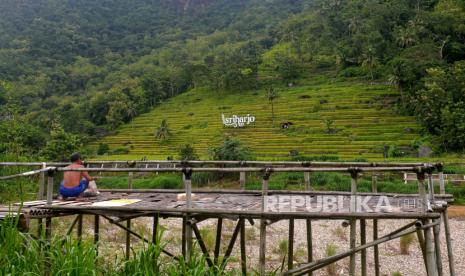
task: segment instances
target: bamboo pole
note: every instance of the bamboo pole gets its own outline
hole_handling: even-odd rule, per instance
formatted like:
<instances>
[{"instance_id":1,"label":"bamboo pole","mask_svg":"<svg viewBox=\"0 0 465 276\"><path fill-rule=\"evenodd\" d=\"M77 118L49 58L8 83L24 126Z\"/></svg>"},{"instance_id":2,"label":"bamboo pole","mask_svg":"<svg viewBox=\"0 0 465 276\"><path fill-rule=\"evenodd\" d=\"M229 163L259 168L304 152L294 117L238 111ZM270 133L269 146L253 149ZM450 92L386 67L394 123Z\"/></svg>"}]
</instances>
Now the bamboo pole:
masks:
<instances>
[{"instance_id":1,"label":"bamboo pole","mask_svg":"<svg viewBox=\"0 0 465 276\"><path fill-rule=\"evenodd\" d=\"M265 268L266 260L266 221L263 217L260 221L260 232L259 255L259 271L261 276L264 276L266 273L266 266ZM271 172L268 168L263 177L262 188L262 192L261 211L265 213L265 203L266 197L268 194L268 187L269 179Z\"/></svg>"},{"instance_id":2,"label":"bamboo pole","mask_svg":"<svg viewBox=\"0 0 465 276\"><path fill-rule=\"evenodd\" d=\"M375 174L372 174L372 191L373 193L377 193L378 192L377 187L377 178L378 178L377 174L373 173Z\"/></svg>"},{"instance_id":3,"label":"bamboo pole","mask_svg":"<svg viewBox=\"0 0 465 276\"><path fill-rule=\"evenodd\" d=\"M427 262L426 255L426 245L423 231L419 230L416 231L416 232L420 248L420 249L422 253L422 257L425 265L425 269L427 270L427 265L426 267Z\"/></svg>"},{"instance_id":4,"label":"bamboo pole","mask_svg":"<svg viewBox=\"0 0 465 276\"><path fill-rule=\"evenodd\" d=\"M448 214L447 208L446 207L442 213L442 217L444 225L447 249L448 252L449 270L451 276L455 276L455 265L453 252L451 238L450 232L450 228Z\"/></svg>"},{"instance_id":5,"label":"bamboo pole","mask_svg":"<svg viewBox=\"0 0 465 276\"><path fill-rule=\"evenodd\" d=\"M54 173L51 171L49 171L48 179L47 184L47 206L51 206L53 201L53 181L54 183L53 177Z\"/></svg>"},{"instance_id":6,"label":"bamboo pole","mask_svg":"<svg viewBox=\"0 0 465 276\"><path fill-rule=\"evenodd\" d=\"M94 241L96 253L97 257L99 253L98 247L99 249L99 240L100 236L99 235L100 223L100 219L99 215L94 215Z\"/></svg>"},{"instance_id":7,"label":"bamboo pole","mask_svg":"<svg viewBox=\"0 0 465 276\"><path fill-rule=\"evenodd\" d=\"M437 266L438 276L443 276L442 256L441 252L440 239L440 225L441 219L439 218L434 220L434 221L438 223L438 224L433 227L434 241L435 250L436 256L435 255L436 259Z\"/></svg>"},{"instance_id":8,"label":"bamboo pole","mask_svg":"<svg viewBox=\"0 0 465 276\"><path fill-rule=\"evenodd\" d=\"M160 165L171 165L182 164L191 166L192 165L230 165L253 166L303 166L307 167L312 166L328 166L335 167L339 166L374 167L388 167L409 166L418 167L427 165L431 166L439 164L427 164L415 162L383 162L377 163L371 162L333 162L305 161L302 162L298 161L220 161L208 160L200 161L194 160L190 161L176 160L157 160L135 161L113 161L89 160L84 163L91 165L102 164L115 164L126 165L129 163L136 165L134 166L141 165L155 164ZM0 162L0 166L40 166L42 162ZM66 166L70 164L69 162L46 162L51 166Z\"/></svg>"},{"instance_id":9,"label":"bamboo pole","mask_svg":"<svg viewBox=\"0 0 465 276\"><path fill-rule=\"evenodd\" d=\"M432 232L430 228L426 228L424 231L425 235L426 250L427 270L427 275L430 276L436 276L438 275L437 270L437 264L435 258L435 253L433 241L433 237ZM424 220L424 224L430 224L429 220Z\"/></svg>"},{"instance_id":10,"label":"bamboo pole","mask_svg":"<svg viewBox=\"0 0 465 276\"><path fill-rule=\"evenodd\" d=\"M285 272L284 275L302 275L308 273L309 271L313 271L323 267L347 257L360 251L391 240L410 234L414 232L418 229L428 229L432 227L438 223L433 223L425 225L420 225L415 227L415 229L410 229L416 222L410 223L380 238L364 245L361 245L347 251L322 259L318 260L314 262L302 265L290 271Z\"/></svg>"},{"instance_id":11,"label":"bamboo pole","mask_svg":"<svg viewBox=\"0 0 465 276\"><path fill-rule=\"evenodd\" d=\"M357 185L358 171L354 169L354 170L351 171L351 190L350 207L350 211L353 213L357 213ZM350 222L350 247L351 249L355 248L356 244L356 219L351 219ZM355 253L350 255L349 274L351 276L355 276L356 264L356 258Z\"/></svg>"},{"instance_id":12,"label":"bamboo pole","mask_svg":"<svg viewBox=\"0 0 465 276\"><path fill-rule=\"evenodd\" d=\"M224 257L222 261L221 267L224 267L230 256L234 247L238 235L242 226L242 223L243 219L239 219L235 228L233 232L232 236L225 253Z\"/></svg>"},{"instance_id":13,"label":"bamboo pole","mask_svg":"<svg viewBox=\"0 0 465 276\"><path fill-rule=\"evenodd\" d=\"M379 276L380 274L380 270L379 253L379 249L378 245L374 245L374 249L373 247L374 253L374 262L375 268L374 266L375 272L375 276ZM377 240L378 238L378 221L377 219L373 219L373 240Z\"/></svg>"},{"instance_id":14,"label":"bamboo pole","mask_svg":"<svg viewBox=\"0 0 465 276\"><path fill-rule=\"evenodd\" d=\"M289 219L289 224L288 243L288 270L291 270L293 267L293 260L294 242L294 219Z\"/></svg>"},{"instance_id":15,"label":"bamboo pole","mask_svg":"<svg viewBox=\"0 0 465 276\"><path fill-rule=\"evenodd\" d=\"M189 209L180 207L175 210L172 208L157 208L144 206L138 207L123 206L115 207L93 206L78 206L56 205L41 207L42 209L60 211L77 211L89 213L96 211L108 211L125 213L130 212L147 212L164 214L172 216L182 216L186 214L195 215L210 216L216 218L222 217L229 218L232 216L246 216L250 219L260 219L279 220L292 218L297 219L326 219L330 220L357 219L409 219L428 218L432 219L440 217L439 213L410 212L400 213L375 213L367 212L363 213L341 212L337 213L331 212L277 212L268 212L245 210L246 211L238 210L193 208Z\"/></svg>"},{"instance_id":16,"label":"bamboo pole","mask_svg":"<svg viewBox=\"0 0 465 276\"><path fill-rule=\"evenodd\" d=\"M429 204L427 195L425 189L425 174L423 170L417 172L418 186L419 195L418 193L420 203L423 211L426 212L427 212L429 208Z\"/></svg>"},{"instance_id":17,"label":"bamboo pole","mask_svg":"<svg viewBox=\"0 0 465 276\"><path fill-rule=\"evenodd\" d=\"M204 242L200 232L196 224L192 224L192 228L195 235L197 239L199 245L206 260L209 267L213 267L213 263L208 253L207 247L206 246Z\"/></svg>"},{"instance_id":18,"label":"bamboo pole","mask_svg":"<svg viewBox=\"0 0 465 276\"><path fill-rule=\"evenodd\" d=\"M267 168L259 167L199 167L179 168L181 167L159 168L77 168L49 167L57 170L58 171L70 171L109 172L178 172L182 172L186 170L190 170L194 172L221 172L240 173L241 171L248 172L263 172ZM403 167L360 167L356 168L350 167L281 167L274 167L272 168L274 172L344 172L349 173L355 169L361 172L372 172L377 171L381 172L388 171L396 172L409 171L414 171L418 170L418 167L408 166ZM38 169L37 173L41 171Z\"/></svg>"},{"instance_id":19,"label":"bamboo pole","mask_svg":"<svg viewBox=\"0 0 465 276\"><path fill-rule=\"evenodd\" d=\"M311 190L310 181L310 172L304 172L304 182L305 190L307 191Z\"/></svg>"},{"instance_id":20,"label":"bamboo pole","mask_svg":"<svg viewBox=\"0 0 465 276\"><path fill-rule=\"evenodd\" d=\"M241 221L240 236L240 241L241 261L241 265L242 275L246 276L247 274L247 263L246 259L247 259L246 253L246 249L245 230L245 221L242 217L240 220Z\"/></svg>"},{"instance_id":21,"label":"bamboo pole","mask_svg":"<svg viewBox=\"0 0 465 276\"><path fill-rule=\"evenodd\" d=\"M183 172L184 178L184 182L186 198L186 208L191 210L192 206L192 183L191 178L192 174L192 170L188 170L184 169ZM186 238L185 236L186 246L186 260L190 260L190 258L192 254L193 244L192 231L192 224L190 220L190 216L188 215L187 214L185 228L185 232Z\"/></svg>"},{"instance_id":22,"label":"bamboo pole","mask_svg":"<svg viewBox=\"0 0 465 276\"><path fill-rule=\"evenodd\" d=\"M445 184L444 175L443 171L439 171L438 175L439 179L440 193L440 194L444 194L446 193L445 188Z\"/></svg>"},{"instance_id":23,"label":"bamboo pole","mask_svg":"<svg viewBox=\"0 0 465 276\"><path fill-rule=\"evenodd\" d=\"M39 184L38 197L37 195L38 200L42 200L44 199L45 181L45 171L43 171L46 167L47 167L45 162L43 162L41 167L42 171L39 177Z\"/></svg>"},{"instance_id":24,"label":"bamboo pole","mask_svg":"<svg viewBox=\"0 0 465 276\"><path fill-rule=\"evenodd\" d=\"M246 173L243 171L241 171L240 174L240 186L242 190L245 190L246 178Z\"/></svg>"},{"instance_id":25,"label":"bamboo pole","mask_svg":"<svg viewBox=\"0 0 465 276\"><path fill-rule=\"evenodd\" d=\"M77 236L79 243L82 239L82 235L83 223L83 215L81 214L78 215L77 228Z\"/></svg>"},{"instance_id":26,"label":"bamboo pole","mask_svg":"<svg viewBox=\"0 0 465 276\"><path fill-rule=\"evenodd\" d=\"M361 272L362 276L367 276L367 270L366 253L366 249L362 249L361 252ZM361 245L362 245L366 244L366 221L363 219L361 219L360 222L360 235Z\"/></svg>"},{"instance_id":27,"label":"bamboo pole","mask_svg":"<svg viewBox=\"0 0 465 276\"><path fill-rule=\"evenodd\" d=\"M304 220L306 221L307 239L307 260L310 264L313 260L313 250L312 231L312 221L309 219ZM314 275L313 274L311 271L307 274L310 276Z\"/></svg>"},{"instance_id":28,"label":"bamboo pole","mask_svg":"<svg viewBox=\"0 0 465 276\"><path fill-rule=\"evenodd\" d=\"M159 218L158 213L157 215L153 217L153 221L152 238L152 242L154 245L157 244L158 234Z\"/></svg>"},{"instance_id":29,"label":"bamboo pole","mask_svg":"<svg viewBox=\"0 0 465 276\"><path fill-rule=\"evenodd\" d=\"M216 232L216 236L214 254L214 263L217 264L218 264L219 253L220 251L221 242L222 226L223 220L222 218L218 218L218 220Z\"/></svg>"},{"instance_id":30,"label":"bamboo pole","mask_svg":"<svg viewBox=\"0 0 465 276\"><path fill-rule=\"evenodd\" d=\"M125 252L126 260L129 260L130 256L131 240L130 233L131 232L127 231L126 232ZM134 172L129 172L128 175L128 188L131 189L133 188L133 182ZM128 219L126 222L126 227L129 229L131 229L131 219Z\"/></svg>"}]
</instances>

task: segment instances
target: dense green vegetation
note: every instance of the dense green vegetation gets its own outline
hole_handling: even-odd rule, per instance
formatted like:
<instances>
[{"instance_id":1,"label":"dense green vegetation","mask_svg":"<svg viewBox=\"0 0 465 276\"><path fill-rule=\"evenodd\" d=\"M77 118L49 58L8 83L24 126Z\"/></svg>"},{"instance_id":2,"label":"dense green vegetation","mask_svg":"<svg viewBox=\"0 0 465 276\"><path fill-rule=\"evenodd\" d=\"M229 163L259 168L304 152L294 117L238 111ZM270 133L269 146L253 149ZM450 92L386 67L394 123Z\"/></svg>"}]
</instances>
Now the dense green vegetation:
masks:
<instances>
[{"instance_id":1,"label":"dense green vegetation","mask_svg":"<svg viewBox=\"0 0 465 276\"><path fill-rule=\"evenodd\" d=\"M207 91L210 98L242 97L274 87L279 93L278 97L269 102L272 107L289 98L287 86L291 85L300 90L310 76L331 73L339 79L355 78L366 86L376 83L373 87L391 85L396 91L387 89L390 95L397 95L395 112L416 116L422 126L421 139L410 137L409 143L433 147L436 152L462 152L465 146L463 116L465 109L463 73L465 53L465 5L463 0L391 0L387 1L259 0L228 1L224 0L170 1L156 0L60 1L21 1L6 0L0 3L0 100L1 112L0 151L59 160L91 141L114 133L115 129L160 105L162 110L167 99L187 91ZM339 118L320 117L329 133L336 131ZM347 120L353 120L351 115L364 107L362 102L345 111ZM296 109L293 117L302 116L302 110ZM316 91L314 97L326 96ZM327 149L314 144L319 151ZM104 144L99 153L107 151ZM381 116L394 116L390 113Z\"/></svg>"}]
</instances>

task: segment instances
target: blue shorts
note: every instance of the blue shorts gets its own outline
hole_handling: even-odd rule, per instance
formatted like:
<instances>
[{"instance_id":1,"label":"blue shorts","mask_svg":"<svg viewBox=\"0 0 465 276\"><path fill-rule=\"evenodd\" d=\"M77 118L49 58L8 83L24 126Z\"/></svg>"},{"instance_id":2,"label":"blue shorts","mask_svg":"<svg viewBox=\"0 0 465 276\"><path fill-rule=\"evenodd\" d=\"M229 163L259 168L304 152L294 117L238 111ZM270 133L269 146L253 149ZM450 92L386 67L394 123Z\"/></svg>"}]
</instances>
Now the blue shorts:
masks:
<instances>
[{"instance_id":1,"label":"blue shorts","mask_svg":"<svg viewBox=\"0 0 465 276\"><path fill-rule=\"evenodd\" d=\"M67 197L77 197L83 192L86 190L89 184L89 183L86 179L82 179L79 184L80 185L70 188L64 187L64 183L63 181L61 182L59 191L62 196Z\"/></svg>"}]
</instances>

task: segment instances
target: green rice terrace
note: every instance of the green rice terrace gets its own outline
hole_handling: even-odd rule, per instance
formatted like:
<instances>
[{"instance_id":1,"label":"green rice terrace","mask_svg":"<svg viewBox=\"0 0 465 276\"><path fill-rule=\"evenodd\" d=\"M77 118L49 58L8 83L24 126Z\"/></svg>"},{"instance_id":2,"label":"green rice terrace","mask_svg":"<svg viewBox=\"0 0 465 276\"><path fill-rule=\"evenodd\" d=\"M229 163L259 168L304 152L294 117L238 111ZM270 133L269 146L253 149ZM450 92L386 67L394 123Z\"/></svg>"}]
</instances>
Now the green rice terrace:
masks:
<instances>
[{"instance_id":1,"label":"green rice terrace","mask_svg":"<svg viewBox=\"0 0 465 276\"><path fill-rule=\"evenodd\" d=\"M285 159L294 154L309 156L329 156L343 160L363 159L372 160L382 160L385 145L408 150L413 141L418 137L419 128L413 117L397 115L393 108L398 92L389 85L325 80L320 83L316 81L303 83L293 87L278 89L279 96L274 102L274 124L272 118L271 105L264 90L249 91L232 93L216 93L205 88L195 89L166 101L148 113L142 115L117 130L114 135L109 136L98 142L110 145L111 159L137 159L145 157L152 159L164 159L178 152L180 147L185 144L192 144L201 159L207 159L209 155L209 148L219 145L227 137L235 137L250 148L258 159ZM255 122L242 128L224 127L222 120L222 113L227 117L232 115L245 116L249 114L257 117ZM154 134L164 118L167 121L171 134L167 140L157 139ZM289 129L284 128L283 123L290 123Z\"/></svg>"}]
</instances>

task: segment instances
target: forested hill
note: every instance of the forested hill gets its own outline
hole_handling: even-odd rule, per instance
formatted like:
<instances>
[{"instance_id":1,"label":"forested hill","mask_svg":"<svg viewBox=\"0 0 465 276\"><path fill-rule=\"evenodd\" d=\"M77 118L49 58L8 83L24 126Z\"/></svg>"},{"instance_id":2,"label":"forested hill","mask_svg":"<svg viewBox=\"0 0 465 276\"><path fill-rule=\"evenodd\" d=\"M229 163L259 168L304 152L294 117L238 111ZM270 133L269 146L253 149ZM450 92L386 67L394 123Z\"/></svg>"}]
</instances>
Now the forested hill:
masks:
<instances>
[{"instance_id":1,"label":"forested hill","mask_svg":"<svg viewBox=\"0 0 465 276\"><path fill-rule=\"evenodd\" d=\"M106 0L99 1L83 0L0 0L0 103L1 107L0 140L0 154L28 155L56 159L60 159L90 141L112 133L118 127L178 94L200 87L221 93L236 93L273 87L278 91L291 83L297 85L311 75L330 73L341 79L354 78L371 83L389 83L399 91L399 99L394 108L399 113L415 115L425 131L421 141L412 141L416 146L434 144L436 152L461 151L465 148L465 85L463 78L465 67L465 0L355 0L351 1L329 0Z\"/></svg>"}]
</instances>

